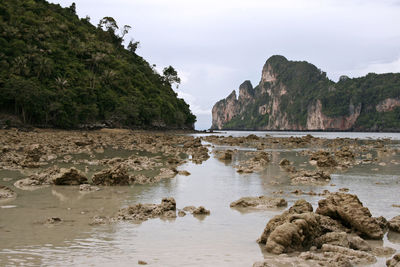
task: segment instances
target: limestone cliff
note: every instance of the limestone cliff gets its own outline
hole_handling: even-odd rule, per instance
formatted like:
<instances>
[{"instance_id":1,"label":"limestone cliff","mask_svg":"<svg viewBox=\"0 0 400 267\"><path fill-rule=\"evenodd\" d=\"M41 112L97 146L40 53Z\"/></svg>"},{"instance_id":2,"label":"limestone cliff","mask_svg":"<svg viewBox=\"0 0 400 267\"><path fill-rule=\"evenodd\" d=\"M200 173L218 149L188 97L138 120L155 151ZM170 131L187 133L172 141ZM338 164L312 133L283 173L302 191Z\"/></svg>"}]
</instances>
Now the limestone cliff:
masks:
<instances>
[{"instance_id":1,"label":"limestone cliff","mask_svg":"<svg viewBox=\"0 0 400 267\"><path fill-rule=\"evenodd\" d=\"M400 74L369 74L364 77L351 79L347 77L340 80L336 83L328 79L325 73L313 65L304 61L288 61L284 56L273 56L268 59L263 67L259 84L254 89L250 81L246 81L239 86L239 98L234 90L226 99L218 101L212 109L212 129L265 130L338 130L342 131L355 130L387 130L396 131L400 130Z\"/></svg>"}]
</instances>

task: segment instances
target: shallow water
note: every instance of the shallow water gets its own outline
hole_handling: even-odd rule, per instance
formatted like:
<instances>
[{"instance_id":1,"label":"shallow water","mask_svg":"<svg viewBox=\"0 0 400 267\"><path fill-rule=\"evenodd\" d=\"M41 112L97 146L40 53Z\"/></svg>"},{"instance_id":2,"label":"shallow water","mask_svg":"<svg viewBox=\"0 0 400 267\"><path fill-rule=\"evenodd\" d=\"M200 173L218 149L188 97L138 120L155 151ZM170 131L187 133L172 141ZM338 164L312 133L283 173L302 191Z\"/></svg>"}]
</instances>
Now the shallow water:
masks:
<instances>
[{"instance_id":1,"label":"shallow water","mask_svg":"<svg viewBox=\"0 0 400 267\"><path fill-rule=\"evenodd\" d=\"M315 206L321 197L315 196L290 194L294 189L321 192L325 189L336 191L340 188L347 187L369 208L373 216L383 216L389 219L400 214L400 208L392 207L392 204L400 204L398 194L400 186L400 166L390 162L400 160L399 154L380 158L388 165L382 166L375 164L360 165L345 171L338 171L333 174L331 183L336 186L291 186L288 177L278 166L280 159L284 157L294 162L296 167L307 162L308 158L298 154L298 150L278 149L268 150L272 155L272 161L262 173L238 174L232 166L238 160L244 159L246 150L242 148L231 164L217 160L212 154L210 159L199 165L187 163L178 168L191 172L190 176L178 176L153 185L138 185L127 187L103 187L101 191L86 193L79 192L78 187L53 186L33 191L22 191L10 186L22 176L19 172L0 171L0 184L12 187L19 195L14 201L0 202L0 266L24 265L29 266L64 266L68 265L81 266L135 266L139 260L144 260L151 266L249 266L269 255L261 250L256 241L261 234L268 220L283 210L276 210L249 212L238 211L229 207L231 202L245 196L272 195L276 191L282 190L288 194L283 195L290 207L297 199L304 198ZM122 222L113 224L90 226L91 218L96 215L111 216L121 207L138 203L159 203L163 197L175 197L178 209L190 205L198 206L202 205L211 210L211 216L197 218L189 215L171 220L152 219L139 224ZM400 234L390 233L384 237L383 243L400 251ZM44 226L43 222L49 217L61 217L64 223ZM374 135L352 133L352 137L367 138ZM371 266L383 266L387 258L378 258L378 262ZM250 132L228 132L227 135L248 135ZM391 139L400 140L400 134L389 134ZM277 132L281 135L296 136L293 132ZM326 138L335 138L334 133L325 133ZM106 152L105 156L117 156L114 152ZM217 145L215 149L226 149ZM265 135L263 131L254 133ZM377 138L387 138L378 134ZM4 182L3 178L13 178Z\"/></svg>"}]
</instances>

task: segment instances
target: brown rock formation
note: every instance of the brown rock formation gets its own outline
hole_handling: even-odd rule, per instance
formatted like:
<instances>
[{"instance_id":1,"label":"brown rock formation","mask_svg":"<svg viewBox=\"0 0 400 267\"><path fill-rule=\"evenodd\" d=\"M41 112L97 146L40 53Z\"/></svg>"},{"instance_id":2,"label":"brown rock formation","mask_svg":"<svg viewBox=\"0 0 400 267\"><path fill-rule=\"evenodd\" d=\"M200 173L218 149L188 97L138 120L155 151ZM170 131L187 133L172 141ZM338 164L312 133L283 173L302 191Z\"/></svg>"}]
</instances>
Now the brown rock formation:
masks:
<instances>
[{"instance_id":1,"label":"brown rock formation","mask_svg":"<svg viewBox=\"0 0 400 267\"><path fill-rule=\"evenodd\" d=\"M323 199L318 202L318 206L316 213L327 216L340 221L343 225L351 227L360 232L362 235L372 239L382 239L384 233L375 218L373 218L368 208L364 207L356 195L354 195L343 193L334 193L329 195L326 199Z\"/></svg>"}]
</instances>

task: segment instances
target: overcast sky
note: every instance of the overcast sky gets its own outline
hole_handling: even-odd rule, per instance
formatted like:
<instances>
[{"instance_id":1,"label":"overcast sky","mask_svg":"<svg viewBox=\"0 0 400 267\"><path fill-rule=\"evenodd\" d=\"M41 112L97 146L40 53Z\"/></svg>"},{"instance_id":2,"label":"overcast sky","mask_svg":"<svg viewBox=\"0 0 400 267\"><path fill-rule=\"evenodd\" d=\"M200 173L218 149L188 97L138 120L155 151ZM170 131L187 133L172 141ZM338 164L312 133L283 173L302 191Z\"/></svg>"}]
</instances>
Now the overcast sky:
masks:
<instances>
[{"instance_id":1,"label":"overcast sky","mask_svg":"<svg viewBox=\"0 0 400 267\"><path fill-rule=\"evenodd\" d=\"M119 26L128 25L133 27L125 39L139 41L141 45L137 52L151 64L156 64L158 69L171 65L177 69L183 83L176 92L191 105L191 109L197 117L196 129L208 129L211 125L211 110L214 103L228 95L232 90L236 90L244 80L250 80L254 87L260 81L263 64L271 55L278 54L283 55L290 60L305 60L312 63L326 72L331 79L337 81L339 76L344 74L353 77L363 76L370 72L382 73L387 72L400 72L400 0L239 0L57 0L52 0L53 3L60 3L63 7L76 3L78 16L82 17L89 16L93 24L97 24L100 19L106 16L115 18Z\"/></svg>"}]
</instances>

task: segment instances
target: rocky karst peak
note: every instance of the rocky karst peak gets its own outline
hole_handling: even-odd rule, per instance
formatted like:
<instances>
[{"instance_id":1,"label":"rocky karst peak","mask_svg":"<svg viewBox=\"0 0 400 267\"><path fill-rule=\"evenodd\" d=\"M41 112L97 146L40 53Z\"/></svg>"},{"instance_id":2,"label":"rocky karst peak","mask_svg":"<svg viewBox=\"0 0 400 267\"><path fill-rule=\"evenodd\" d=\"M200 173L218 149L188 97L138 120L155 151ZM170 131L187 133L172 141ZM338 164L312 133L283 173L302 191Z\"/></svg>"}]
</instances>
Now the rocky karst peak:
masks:
<instances>
[{"instance_id":1,"label":"rocky karst peak","mask_svg":"<svg viewBox=\"0 0 400 267\"><path fill-rule=\"evenodd\" d=\"M248 99L250 99L254 97L254 90L252 85L250 81L248 80L246 80L240 85L239 90L239 101L248 101Z\"/></svg>"}]
</instances>

